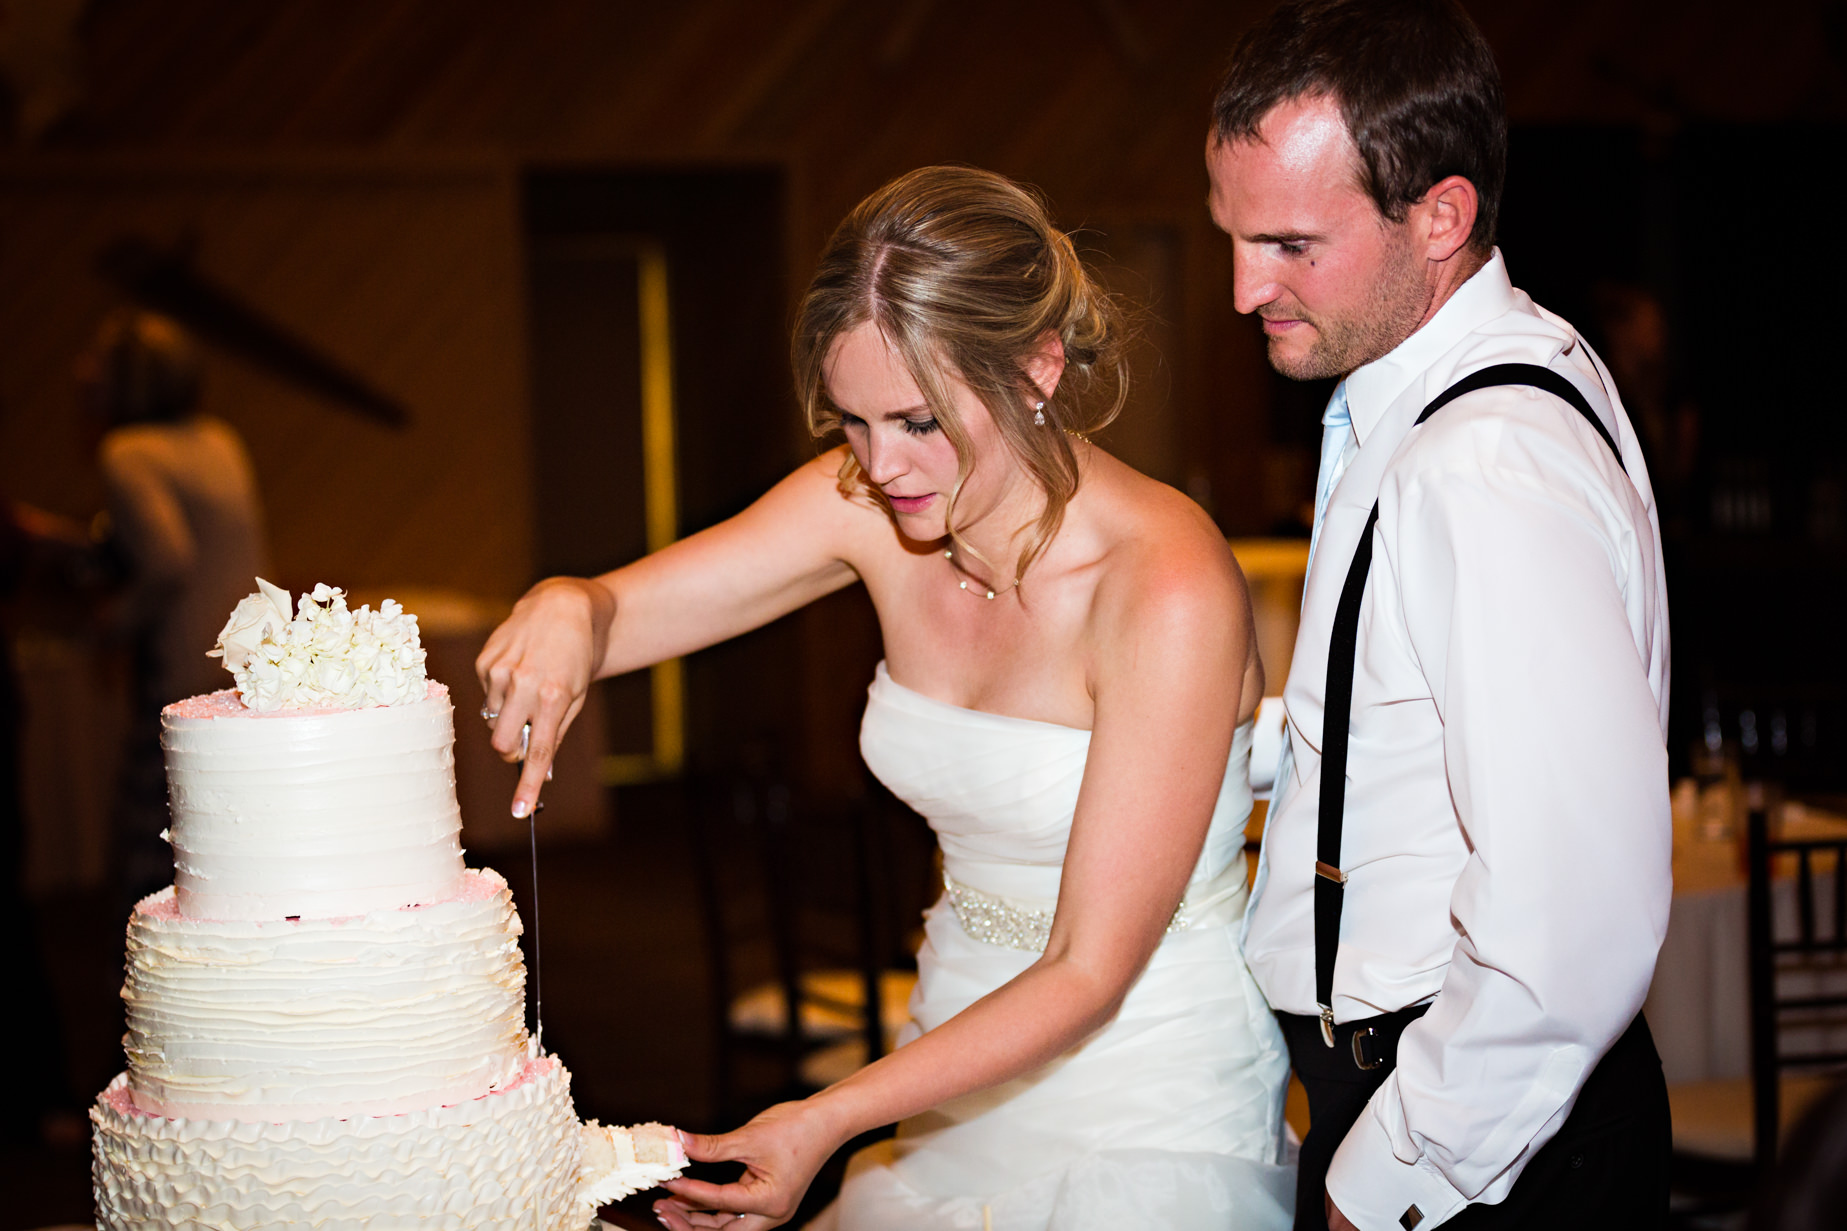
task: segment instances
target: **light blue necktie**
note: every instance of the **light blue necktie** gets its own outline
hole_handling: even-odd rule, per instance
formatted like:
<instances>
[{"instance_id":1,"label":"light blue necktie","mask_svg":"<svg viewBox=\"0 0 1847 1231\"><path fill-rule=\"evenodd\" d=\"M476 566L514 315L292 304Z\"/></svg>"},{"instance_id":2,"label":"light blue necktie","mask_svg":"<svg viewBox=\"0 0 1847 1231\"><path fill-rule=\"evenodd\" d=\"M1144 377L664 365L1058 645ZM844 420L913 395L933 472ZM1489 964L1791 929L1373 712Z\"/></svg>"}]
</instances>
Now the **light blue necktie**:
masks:
<instances>
[{"instance_id":1,"label":"light blue necktie","mask_svg":"<svg viewBox=\"0 0 1847 1231\"><path fill-rule=\"evenodd\" d=\"M1325 519L1331 495L1357 451L1357 442L1353 432L1344 379L1336 386L1322 419L1324 431L1319 464L1309 560L1310 569Z\"/></svg>"},{"instance_id":2,"label":"light blue necktie","mask_svg":"<svg viewBox=\"0 0 1847 1231\"><path fill-rule=\"evenodd\" d=\"M1345 383L1343 379L1335 388L1322 419L1324 431L1319 462L1315 506L1308 565L1311 569L1332 493L1357 452L1357 440L1353 431ZM1293 730L1286 722L1273 793L1272 810L1279 809L1294 783Z\"/></svg>"}]
</instances>

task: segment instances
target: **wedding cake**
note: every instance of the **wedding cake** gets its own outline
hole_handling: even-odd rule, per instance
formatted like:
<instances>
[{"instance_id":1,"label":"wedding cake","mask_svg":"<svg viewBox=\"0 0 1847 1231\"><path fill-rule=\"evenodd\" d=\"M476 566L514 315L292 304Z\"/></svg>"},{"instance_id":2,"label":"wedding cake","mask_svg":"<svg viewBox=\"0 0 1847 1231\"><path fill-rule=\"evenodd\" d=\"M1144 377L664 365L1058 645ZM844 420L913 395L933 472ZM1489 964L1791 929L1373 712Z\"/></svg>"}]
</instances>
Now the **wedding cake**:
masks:
<instances>
[{"instance_id":1,"label":"wedding cake","mask_svg":"<svg viewBox=\"0 0 1847 1231\"><path fill-rule=\"evenodd\" d=\"M390 601L350 612L341 591L318 585L291 617L288 594L262 581L221 633L218 649L238 688L178 702L162 713L176 883L137 904L127 930L125 1068L93 1106L95 1190L99 1228L314 1226L318 1228L493 1227L583 1231L599 1206L678 1174L685 1164L676 1133L657 1124L624 1129L577 1121L565 1067L525 1031L521 923L506 883L494 870L464 867L454 786L451 707L446 688L425 678L415 618Z\"/></svg>"}]
</instances>

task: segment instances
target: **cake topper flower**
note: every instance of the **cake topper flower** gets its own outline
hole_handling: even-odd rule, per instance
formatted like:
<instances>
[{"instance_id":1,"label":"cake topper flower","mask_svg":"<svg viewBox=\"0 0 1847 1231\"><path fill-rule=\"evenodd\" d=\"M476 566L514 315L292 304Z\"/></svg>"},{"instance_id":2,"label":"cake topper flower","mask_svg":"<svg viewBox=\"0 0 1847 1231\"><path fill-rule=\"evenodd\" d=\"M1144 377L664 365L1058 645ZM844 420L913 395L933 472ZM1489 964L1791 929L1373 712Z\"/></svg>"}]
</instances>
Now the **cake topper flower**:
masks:
<instances>
[{"instance_id":1,"label":"cake topper flower","mask_svg":"<svg viewBox=\"0 0 1847 1231\"><path fill-rule=\"evenodd\" d=\"M364 604L356 612L348 609L344 590L320 584L300 597L295 618L275 618L277 608L286 613L289 595L259 579L260 592L241 601L220 639L220 653L233 673L245 705L261 712L285 709L330 708L352 709L414 702L425 697L427 682L417 620L392 599L384 600L376 612Z\"/></svg>"},{"instance_id":2,"label":"cake topper flower","mask_svg":"<svg viewBox=\"0 0 1847 1231\"><path fill-rule=\"evenodd\" d=\"M222 658L226 668L234 673L244 669L261 644L279 634L290 621L290 597L288 592L259 577L255 581L260 590L240 601L218 636L216 648L206 652L207 656Z\"/></svg>"}]
</instances>

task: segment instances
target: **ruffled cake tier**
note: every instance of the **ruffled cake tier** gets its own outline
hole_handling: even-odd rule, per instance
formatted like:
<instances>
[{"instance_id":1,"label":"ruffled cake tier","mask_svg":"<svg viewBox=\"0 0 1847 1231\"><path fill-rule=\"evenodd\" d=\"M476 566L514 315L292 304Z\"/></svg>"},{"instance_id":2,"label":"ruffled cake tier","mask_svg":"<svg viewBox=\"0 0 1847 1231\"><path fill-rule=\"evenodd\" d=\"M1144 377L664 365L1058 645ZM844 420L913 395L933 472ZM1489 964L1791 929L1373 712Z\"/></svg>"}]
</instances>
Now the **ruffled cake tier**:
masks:
<instances>
[{"instance_id":1,"label":"ruffled cake tier","mask_svg":"<svg viewBox=\"0 0 1847 1231\"><path fill-rule=\"evenodd\" d=\"M465 872L458 895L444 902L341 919L214 921L181 917L171 888L143 900L128 925L125 999L128 1095L144 1113L214 1120L308 1120L323 1116L388 1115L468 1100L511 1083L525 1066L524 969L516 939L522 930L507 887L498 873L485 869Z\"/></svg>"},{"instance_id":2,"label":"ruffled cake tier","mask_svg":"<svg viewBox=\"0 0 1847 1231\"><path fill-rule=\"evenodd\" d=\"M292 1225L311 1225L321 1231L377 1231L498 1228L538 1231L583 1231L594 1216L582 1173L583 1135L569 1096L569 1073L556 1057L533 1059L509 1087L475 1100L398 1115L291 1121L281 1123L160 1117L141 1111L129 1095L126 1073L117 1077L92 1106L97 1221L101 1231L144 1231L203 1226L241 1231Z\"/></svg>"}]
</instances>

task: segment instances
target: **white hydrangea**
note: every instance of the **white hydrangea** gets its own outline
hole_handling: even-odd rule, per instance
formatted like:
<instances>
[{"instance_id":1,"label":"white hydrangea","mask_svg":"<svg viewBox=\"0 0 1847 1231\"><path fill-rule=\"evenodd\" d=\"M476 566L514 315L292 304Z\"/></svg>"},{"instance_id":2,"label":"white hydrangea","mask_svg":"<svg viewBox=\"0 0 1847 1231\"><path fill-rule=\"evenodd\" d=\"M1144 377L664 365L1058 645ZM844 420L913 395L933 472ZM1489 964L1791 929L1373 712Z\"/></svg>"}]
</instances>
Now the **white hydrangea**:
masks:
<instances>
[{"instance_id":1,"label":"white hydrangea","mask_svg":"<svg viewBox=\"0 0 1847 1231\"><path fill-rule=\"evenodd\" d=\"M421 647L417 619L394 600L386 599L375 612L366 604L351 612L342 589L317 584L312 592L301 595L295 617L279 628L269 627L234 672L238 689L247 706L262 712L286 709L329 708L352 709L414 702L426 696L425 650Z\"/></svg>"}]
</instances>

